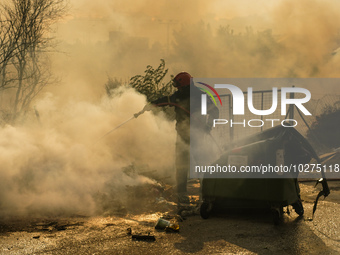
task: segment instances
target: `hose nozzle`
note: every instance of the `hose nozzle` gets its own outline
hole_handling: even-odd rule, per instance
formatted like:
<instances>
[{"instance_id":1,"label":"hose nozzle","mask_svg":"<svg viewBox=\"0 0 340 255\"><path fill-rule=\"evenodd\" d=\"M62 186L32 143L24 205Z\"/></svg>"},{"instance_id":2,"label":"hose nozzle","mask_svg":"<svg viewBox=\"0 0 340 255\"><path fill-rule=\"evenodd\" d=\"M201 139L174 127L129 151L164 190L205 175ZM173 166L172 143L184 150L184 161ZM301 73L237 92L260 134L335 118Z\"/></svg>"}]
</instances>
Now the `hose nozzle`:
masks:
<instances>
[{"instance_id":1,"label":"hose nozzle","mask_svg":"<svg viewBox=\"0 0 340 255\"><path fill-rule=\"evenodd\" d=\"M144 108L143 110L139 111L139 112L134 114L134 116L133 114L134 118L138 118L139 116L145 112Z\"/></svg>"}]
</instances>

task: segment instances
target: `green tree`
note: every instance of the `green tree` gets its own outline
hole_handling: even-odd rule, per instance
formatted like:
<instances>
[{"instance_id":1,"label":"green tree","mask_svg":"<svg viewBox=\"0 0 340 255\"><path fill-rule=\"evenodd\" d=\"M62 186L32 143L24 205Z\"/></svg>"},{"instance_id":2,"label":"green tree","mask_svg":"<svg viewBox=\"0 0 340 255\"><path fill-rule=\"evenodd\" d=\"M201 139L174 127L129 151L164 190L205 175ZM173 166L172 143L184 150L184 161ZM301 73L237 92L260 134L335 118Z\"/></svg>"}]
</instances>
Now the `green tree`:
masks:
<instances>
[{"instance_id":1,"label":"green tree","mask_svg":"<svg viewBox=\"0 0 340 255\"><path fill-rule=\"evenodd\" d=\"M163 81L168 72L168 69L165 69L165 62L162 58L160 65L155 69L151 66L149 64L144 72L144 75L136 75L130 79L130 85L142 94L144 94L149 102L166 95L170 95L174 92L174 88L172 85L172 79L166 83Z\"/></svg>"}]
</instances>

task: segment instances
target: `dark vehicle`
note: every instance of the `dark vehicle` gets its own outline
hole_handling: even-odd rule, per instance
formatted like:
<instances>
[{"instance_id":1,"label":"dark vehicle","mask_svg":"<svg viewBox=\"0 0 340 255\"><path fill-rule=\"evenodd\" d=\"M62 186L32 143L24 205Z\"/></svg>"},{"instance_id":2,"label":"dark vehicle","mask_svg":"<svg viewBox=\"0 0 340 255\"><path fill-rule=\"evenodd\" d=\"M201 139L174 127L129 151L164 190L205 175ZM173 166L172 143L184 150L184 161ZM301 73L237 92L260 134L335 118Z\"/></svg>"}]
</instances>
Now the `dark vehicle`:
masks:
<instances>
[{"instance_id":1,"label":"dark vehicle","mask_svg":"<svg viewBox=\"0 0 340 255\"><path fill-rule=\"evenodd\" d=\"M267 173L265 179L257 172L252 176L248 174L245 179L243 174L236 174L231 178L204 178L202 182L202 196L203 202L200 209L201 218L207 219L212 212L228 208L249 208L266 209L271 210L273 217L274 223L277 224L281 221L283 214L283 208L289 205L292 205L296 213L302 217L304 211L300 196L300 189L297 179L299 174L297 170L297 173L293 172L283 173L284 176L274 176L282 173ZM288 166L309 163L313 157L320 164L320 160L312 147L306 139L293 127L286 128L281 126L277 126L255 135L240 141L235 144L232 149L226 151L215 163L221 165L225 165L232 164L232 158L239 157L245 157L247 166L258 166L269 165L273 166L282 165ZM321 170L322 178L318 182L322 183L323 189L318 196L314 208L313 212L314 214L319 197L323 195L326 197L329 193L328 185L323 172Z\"/></svg>"}]
</instances>

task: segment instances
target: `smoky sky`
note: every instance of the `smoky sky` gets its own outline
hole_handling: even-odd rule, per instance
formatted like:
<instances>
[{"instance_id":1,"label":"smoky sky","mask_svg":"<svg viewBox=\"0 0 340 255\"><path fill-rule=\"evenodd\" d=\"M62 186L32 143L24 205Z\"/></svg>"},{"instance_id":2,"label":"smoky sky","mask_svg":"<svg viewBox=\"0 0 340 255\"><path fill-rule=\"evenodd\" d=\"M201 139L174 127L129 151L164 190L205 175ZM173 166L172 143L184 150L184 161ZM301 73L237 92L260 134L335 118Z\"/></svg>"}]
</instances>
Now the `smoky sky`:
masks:
<instances>
[{"instance_id":1,"label":"smoky sky","mask_svg":"<svg viewBox=\"0 0 340 255\"><path fill-rule=\"evenodd\" d=\"M72 1L69 5L69 14L57 24L56 35L60 42L59 51L67 54L57 54L52 62L54 69L63 80L64 86L58 91L68 98L71 94L78 98L92 99L94 94L98 99L102 92L100 88L105 82L108 76L120 78L126 83L134 75L143 73L147 65L159 66L159 59L164 59L170 74L174 75L181 71L187 71L195 77L220 77L237 78L268 77L273 78L296 77L302 78L317 77L321 78L337 77L340 64L339 54L334 54L340 45L339 33L340 29L339 12L340 3L332 1L308 0L294 1L252 1L248 0L238 1L196 1L192 0L182 1L103 1ZM225 35L220 35L220 28L226 30ZM110 38L110 32L115 32L117 36ZM75 91L79 84L83 87L80 91ZM170 76L166 76L166 83Z\"/></svg>"}]
</instances>

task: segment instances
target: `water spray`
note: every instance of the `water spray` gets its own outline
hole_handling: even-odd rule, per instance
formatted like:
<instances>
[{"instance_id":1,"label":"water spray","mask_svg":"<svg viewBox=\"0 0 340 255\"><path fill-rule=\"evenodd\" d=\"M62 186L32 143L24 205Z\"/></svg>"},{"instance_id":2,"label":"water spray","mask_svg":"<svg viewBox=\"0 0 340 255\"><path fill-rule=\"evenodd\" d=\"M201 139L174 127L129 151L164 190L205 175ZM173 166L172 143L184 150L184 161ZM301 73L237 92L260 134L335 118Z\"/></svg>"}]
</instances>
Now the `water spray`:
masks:
<instances>
[{"instance_id":1,"label":"water spray","mask_svg":"<svg viewBox=\"0 0 340 255\"><path fill-rule=\"evenodd\" d=\"M111 133L127 123L132 120L136 118L142 114L146 111L150 110L150 108L144 107L143 110L142 110L137 113L136 113L131 117L108 132L100 138L98 140L96 143ZM181 109L190 115L191 114L188 110L177 104L173 103L162 103L154 105L157 106L164 106L169 105L177 107ZM220 153L224 152L223 151L213 136L212 136L209 131L208 134L213 142L214 142Z\"/></svg>"},{"instance_id":2,"label":"water spray","mask_svg":"<svg viewBox=\"0 0 340 255\"><path fill-rule=\"evenodd\" d=\"M142 110L137 113L136 113L131 117L114 128L112 129L104 135L98 139L98 140L95 144L108 135L114 131L118 129L122 126L129 122L130 121L136 118L140 115L144 113L145 111L144 109Z\"/></svg>"}]
</instances>

